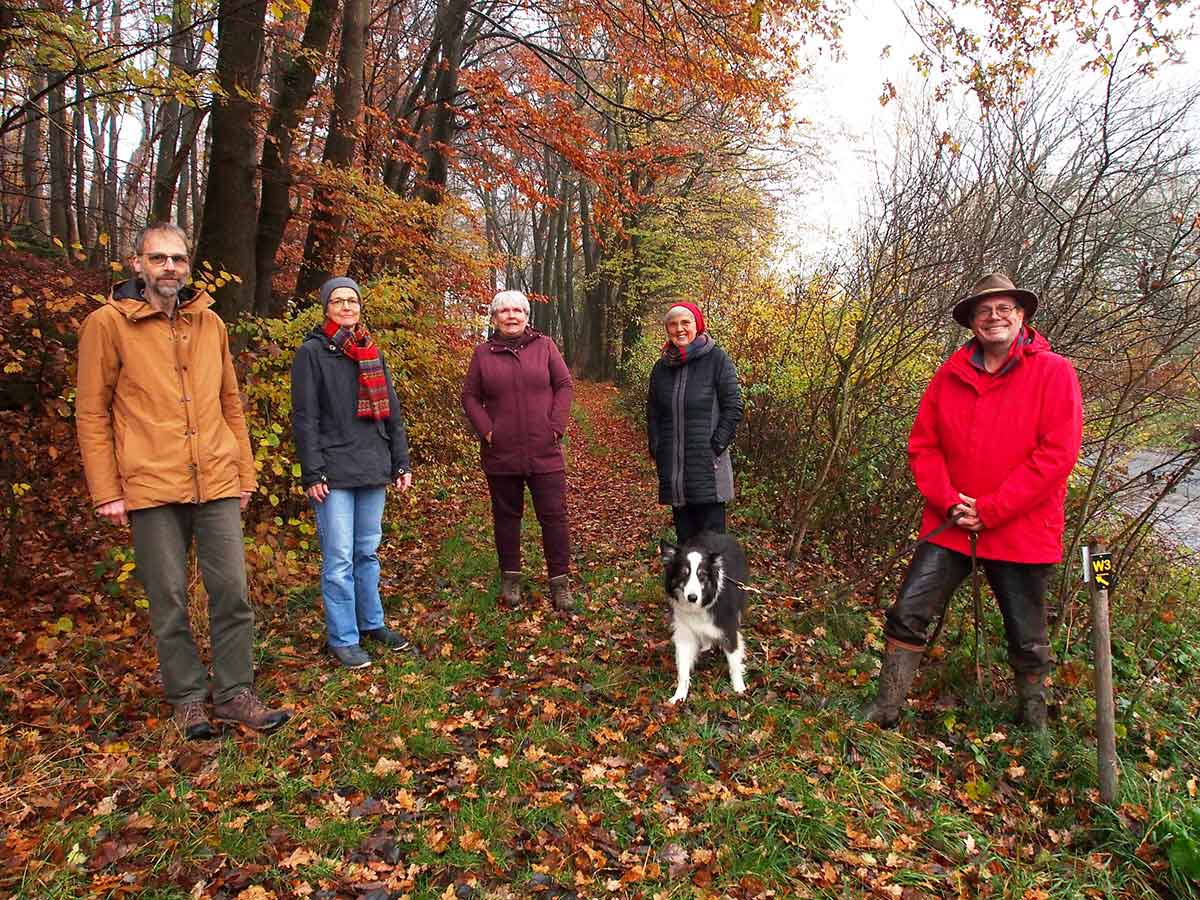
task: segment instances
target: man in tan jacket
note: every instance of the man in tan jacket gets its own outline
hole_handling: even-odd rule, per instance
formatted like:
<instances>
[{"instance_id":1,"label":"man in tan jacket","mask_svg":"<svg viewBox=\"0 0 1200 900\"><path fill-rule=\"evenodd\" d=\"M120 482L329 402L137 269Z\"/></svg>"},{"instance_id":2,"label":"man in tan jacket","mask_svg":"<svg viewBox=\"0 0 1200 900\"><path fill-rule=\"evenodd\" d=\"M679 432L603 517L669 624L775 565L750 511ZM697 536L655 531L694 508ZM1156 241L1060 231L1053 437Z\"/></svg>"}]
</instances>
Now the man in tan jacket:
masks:
<instances>
[{"instance_id":1,"label":"man in tan jacket","mask_svg":"<svg viewBox=\"0 0 1200 900\"><path fill-rule=\"evenodd\" d=\"M187 739L211 738L217 734L206 712L206 670L199 657L188 619L187 557L193 538L209 602L215 719L269 732L290 717L288 710L267 708L252 692L253 615L248 597L240 516L256 486L254 463L224 323L212 309L209 294L189 288L190 256L185 232L171 223L155 223L139 234L132 263L137 278L114 285L108 304L88 315L80 332L76 409L77 429L87 483L97 515L117 525L131 525L138 576L146 588L165 694L175 709L175 721Z\"/></svg>"}]
</instances>

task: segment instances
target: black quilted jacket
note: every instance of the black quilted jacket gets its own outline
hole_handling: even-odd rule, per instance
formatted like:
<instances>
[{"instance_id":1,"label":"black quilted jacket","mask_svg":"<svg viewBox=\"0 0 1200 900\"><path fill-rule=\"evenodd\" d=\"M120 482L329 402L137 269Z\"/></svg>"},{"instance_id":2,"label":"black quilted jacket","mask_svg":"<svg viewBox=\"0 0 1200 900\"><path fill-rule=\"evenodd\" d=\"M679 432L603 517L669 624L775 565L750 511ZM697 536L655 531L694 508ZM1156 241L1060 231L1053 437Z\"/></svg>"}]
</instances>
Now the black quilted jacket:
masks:
<instances>
[{"instance_id":1,"label":"black quilted jacket","mask_svg":"<svg viewBox=\"0 0 1200 900\"><path fill-rule=\"evenodd\" d=\"M733 497L733 476L729 448L743 414L743 403L734 366L728 355L717 344L710 344L704 351L675 368L660 359L651 370L647 408L647 431L650 452L655 461L659 477L659 502L676 506L730 501Z\"/></svg>"}]
</instances>

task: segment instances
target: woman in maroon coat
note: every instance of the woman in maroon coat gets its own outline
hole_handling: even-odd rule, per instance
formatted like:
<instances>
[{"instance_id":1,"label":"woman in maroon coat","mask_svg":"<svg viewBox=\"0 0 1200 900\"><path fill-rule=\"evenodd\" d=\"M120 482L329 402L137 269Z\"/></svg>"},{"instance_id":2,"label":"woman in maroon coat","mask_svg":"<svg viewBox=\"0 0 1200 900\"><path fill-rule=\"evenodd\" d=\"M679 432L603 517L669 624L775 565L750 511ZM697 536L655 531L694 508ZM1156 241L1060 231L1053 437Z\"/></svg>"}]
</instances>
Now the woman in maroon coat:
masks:
<instances>
[{"instance_id":1,"label":"woman in maroon coat","mask_svg":"<svg viewBox=\"0 0 1200 900\"><path fill-rule=\"evenodd\" d=\"M520 598L521 560L520 532L525 488L528 484L541 529L553 604L559 610L569 610L574 605L569 586L570 541L565 499L565 461L561 445L573 396L572 377L553 340L529 327L529 300L520 290L498 292L491 304L492 337L476 347L462 391L462 403L467 416L481 440L481 460L491 496L495 539L501 572L501 600L514 605Z\"/></svg>"}]
</instances>

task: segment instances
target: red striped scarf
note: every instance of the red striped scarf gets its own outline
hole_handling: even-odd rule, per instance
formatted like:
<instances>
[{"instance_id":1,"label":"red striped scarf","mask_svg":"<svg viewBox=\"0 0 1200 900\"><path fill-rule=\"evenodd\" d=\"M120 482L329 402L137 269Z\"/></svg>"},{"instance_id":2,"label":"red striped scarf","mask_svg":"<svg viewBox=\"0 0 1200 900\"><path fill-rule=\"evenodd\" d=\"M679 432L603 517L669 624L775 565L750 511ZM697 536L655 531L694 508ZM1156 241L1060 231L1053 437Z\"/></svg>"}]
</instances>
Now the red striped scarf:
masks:
<instances>
[{"instance_id":1,"label":"red striped scarf","mask_svg":"<svg viewBox=\"0 0 1200 900\"><path fill-rule=\"evenodd\" d=\"M387 419L390 415L387 385L382 362L378 349L366 328L357 324L353 329L342 327L327 318L324 327L324 332L333 344L349 358L357 362L359 366L357 413L358 418Z\"/></svg>"}]
</instances>

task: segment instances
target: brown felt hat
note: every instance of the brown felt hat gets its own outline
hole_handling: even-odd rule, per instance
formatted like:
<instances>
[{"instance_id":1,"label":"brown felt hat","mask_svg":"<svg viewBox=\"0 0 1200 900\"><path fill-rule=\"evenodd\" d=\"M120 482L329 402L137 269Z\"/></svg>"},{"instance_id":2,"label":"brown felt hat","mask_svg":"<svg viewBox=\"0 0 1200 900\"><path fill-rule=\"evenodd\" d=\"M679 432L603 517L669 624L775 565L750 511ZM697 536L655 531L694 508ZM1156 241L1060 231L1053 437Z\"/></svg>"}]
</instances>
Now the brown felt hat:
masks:
<instances>
[{"instance_id":1,"label":"brown felt hat","mask_svg":"<svg viewBox=\"0 0 1200 900\"><path fill-rule=\"evenodd\" d=\"M976 282L970 295L957 302L953 308L952 315L955 321L963 327L970 327L974 306L978 301L994 295L1007 294L1023 307L1025 321L1032 320L1038 305L1038 298L1036 294L1028 290L1016 288L1012 281L1004 274L993 273L984 276Z\"/></svg>"}]
</instances>

